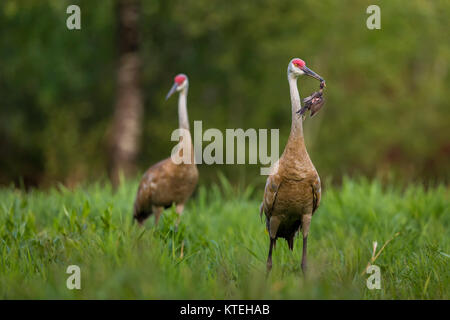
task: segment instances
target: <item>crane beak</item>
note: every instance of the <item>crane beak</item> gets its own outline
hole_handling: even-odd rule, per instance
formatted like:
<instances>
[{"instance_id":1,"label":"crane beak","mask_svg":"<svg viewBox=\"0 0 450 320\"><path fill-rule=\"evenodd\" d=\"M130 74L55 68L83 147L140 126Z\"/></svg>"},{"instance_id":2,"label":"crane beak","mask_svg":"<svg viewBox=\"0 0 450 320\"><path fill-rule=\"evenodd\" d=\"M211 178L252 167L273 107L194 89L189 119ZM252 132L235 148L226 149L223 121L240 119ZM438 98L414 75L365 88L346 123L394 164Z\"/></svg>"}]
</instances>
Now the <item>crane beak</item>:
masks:
<instances>
[{"instance_id":1,"label":"crane beak","mask_svg":"<svg viewBox=\"0 0 450 320\"><path fill-rule=\"evenodd\" d=\"M175 83L174 84L168 93L166 97L166 100L168 100L171 95L175 92L176 92L178 85L179 84Z\"/></svg>"},{"instance_id":2,"label":"crane beak","mask_svg":"<svg viewBox=\"0 0 450 320\"><path fill-rule=\"evenodd\" d=\"M310 69L308 67L304 66L302 69L305 74L314 78L320 81L320 82L324 82L324 79L320 76Z\"/></svg>"}]
</instances>

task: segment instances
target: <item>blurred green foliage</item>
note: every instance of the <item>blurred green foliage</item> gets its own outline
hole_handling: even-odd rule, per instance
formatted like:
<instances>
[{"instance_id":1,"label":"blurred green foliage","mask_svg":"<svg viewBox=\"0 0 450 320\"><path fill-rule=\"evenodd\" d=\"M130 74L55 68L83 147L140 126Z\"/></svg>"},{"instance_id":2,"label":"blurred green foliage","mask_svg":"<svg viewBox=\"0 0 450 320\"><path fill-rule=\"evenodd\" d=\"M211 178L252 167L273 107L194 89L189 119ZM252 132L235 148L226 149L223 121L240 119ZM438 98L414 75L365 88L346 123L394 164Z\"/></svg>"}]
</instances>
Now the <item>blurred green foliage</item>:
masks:
<instances>
[{"instance_id":1,"label":"blurred green foliage","mask_svg":"<svg viewBox=\"0 0 450 320\"><path fill-rule=\"evenodd\" d=\"M307 145L312 159L321 175L337 178L345 173L384 177L392 172L403 180L448 181L450 174L450 110L448 101L450 46L449 27L450 1L378 1L250 0L213 1L209 0L155 1L141 2L142 83L145 105L139 165L142 170L169 154L174 143L170 141L170 133L177 127L176 100L163 101L176 73L183 72L191 77L188 104L190 121L203 120L203 128L280 128L280 153L290 131L290 105L286 69L290 58L299 57L327 80L326 105L316 117L305 121ZM59 1L3 0L0 4L0 135L0 182L19 181L21 177L27 184L47 184L56 181L72 183L105 176L107 165L106 139L114 108L116 64L117 63L115 1ZM230 179L247 182L259 176L259 165L219 166ZM66 7L71 4L80 4L82 30L69 32L66 27ZM381 30L368 30L366 9L371 3L381 6ZM303 98L319 87L315 80L301 79L298 84ZM208 180L219 167L201 165L201 179Z\"/></svg>"}]
</instances>

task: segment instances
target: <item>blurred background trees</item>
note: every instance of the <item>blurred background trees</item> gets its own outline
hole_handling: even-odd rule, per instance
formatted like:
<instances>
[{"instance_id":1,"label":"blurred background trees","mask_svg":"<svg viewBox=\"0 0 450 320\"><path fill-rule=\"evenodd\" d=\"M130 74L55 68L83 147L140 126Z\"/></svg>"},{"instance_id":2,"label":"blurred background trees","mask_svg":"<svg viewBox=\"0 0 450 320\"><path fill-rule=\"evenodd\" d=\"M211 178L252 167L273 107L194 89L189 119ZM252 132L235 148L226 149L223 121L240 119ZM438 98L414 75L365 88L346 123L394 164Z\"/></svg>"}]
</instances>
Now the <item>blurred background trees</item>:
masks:
<instances>
[{"instance_id":1,"label":"blurred background trees","mask_svg":"<svg viewBox=\"0 0 450 320\"><path fill-rule=\"evenodd\" d=\"M110 157L110 170L109 175L114 186L118 185L122 172L125 177L133 174L135 166L136 157L138 153L139 141L141 130L141 119L143 111L141 86L140 79L141 61L139 53L140 42L139 35L139 20L140 8L138 0L117 0L118 40L117 38L119 53L119 62L117 74L117 97L110 141L111 152Z\"/></svg>"},{"instance_id":2,"label":"blurred background trees","mask_svg":"<svg viewBox=\"0 0 450 320\"><path fill-rule=\"evenodd\" d=\"M117 167L136 166L141 172L151 164L169 155L174 143L170 141L170 134L177 126L176 100L163 101L176 73L184 72L190 76L188 107L190 121L203 120L203 129L218 128L224 132L225 128L280 128L280 149L284 146L289 133L290 117L289 91L286 76L287 62L294 57L303 58L311 68L327 80L326 104L319 114L305 123L307 146L320 175L338 180L344 175L395 176L404 181L448 182L450 171L449 46L449 27L450 1L395 0L377 3L372 1L256 0L241 1L181 0L142 1L137 10L139 21L135 31L139 38L128 38L117 10L122 1L108 0L100 1L2 0L0 7L0 184L11 182L45 186L60 181L68 185L105 177ZM200 176L203 183L215 178L218 169L235 182L265 181L259 174L259 165L200 166ZM69 31L66 27L66 7L75 3L81 7L81 30ZM371 3L381 6L381 30L368 30L366 9ZM299 82L303 98L317 89L317 81L305 79ZM122 139L131 138L131 152L125 156L119 152ZM121 82L121 71L133 73L128 84ZM121 119L130 118L131 128L123 129ZM119 49L118 41L131 49ZM126 61L128 52L136 57ZM143 92L134 91L140 84Z\"/></svg>"}]
</instances>

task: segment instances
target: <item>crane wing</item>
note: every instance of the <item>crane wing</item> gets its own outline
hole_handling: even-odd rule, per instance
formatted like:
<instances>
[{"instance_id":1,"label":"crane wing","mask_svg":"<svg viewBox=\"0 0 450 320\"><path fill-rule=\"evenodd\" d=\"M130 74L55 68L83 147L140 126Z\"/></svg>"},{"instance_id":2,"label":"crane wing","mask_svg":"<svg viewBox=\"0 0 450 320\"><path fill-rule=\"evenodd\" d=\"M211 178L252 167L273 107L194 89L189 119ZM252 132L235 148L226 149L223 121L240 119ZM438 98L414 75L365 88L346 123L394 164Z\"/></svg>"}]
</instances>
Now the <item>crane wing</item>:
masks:
<instances>
[{"instance_id":1,"label":"crane wing","mask_svg":"<svg viewBox=\"0 0 450 320\"><path fill-rule=\"evenodd\" d=\"M163 188L168 190L167 181L168 171L170 164L170 157L155 164L148 169L144 174L141 180L138 188L134 207L135 215L137 215L141 212L152 212L152 205L154 205L155 198L155 194L157 190Z\"/></svg>"},{"instance_id":2,"label":"crane wing","mask_svg":"<svg viewBox=\"0 0 450 320\"><path fill-rule=\"evenodd\" d=\"M274 175L270 175L267 180L264 193L263 202L261 206L261 215L263 210L266 216L266 217L270 219L273 208L281 182L281 178L279 175L275 174Z\"/></svg>"},{"instance_id":3,"label":"crane wing","mask_svg":"<svg viewBox=\"0 0 450 320\"><path fill-rule=\"evenodd\" d=\"M312 213L314 214L320 203L321 197L321 183L320 178L318 175L312 185L313 199L313 206Z\"/></svg>"}]
</instances>

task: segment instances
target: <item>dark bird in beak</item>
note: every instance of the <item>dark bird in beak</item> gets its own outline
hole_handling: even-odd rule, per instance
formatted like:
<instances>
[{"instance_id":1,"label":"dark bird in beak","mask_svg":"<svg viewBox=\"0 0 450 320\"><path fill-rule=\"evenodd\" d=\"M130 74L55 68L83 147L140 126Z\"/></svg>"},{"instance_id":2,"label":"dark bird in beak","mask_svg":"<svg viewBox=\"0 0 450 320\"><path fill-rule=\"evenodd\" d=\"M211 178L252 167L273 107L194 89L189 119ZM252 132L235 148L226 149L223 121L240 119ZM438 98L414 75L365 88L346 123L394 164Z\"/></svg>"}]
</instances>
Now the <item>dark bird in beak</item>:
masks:
<instances>
[{"instance_id":1,"label":"dark bird in beak","mask_svg":"<svg viewBox=\"0 0 450 320\"><path fill-rule=\"evenodd\" d=\"M322 107L323 106L325 101L323 95L323 89L326 85L325 86L325 81L321 77L314 73L316 75L315 76L319 77L321 82L319 91L315 92L311 95L302 100L304 105L297 113L301 116L308 110L312 111L311 112L310 115L311 117L315 115Z\"/></svg>"}]
</instances>

